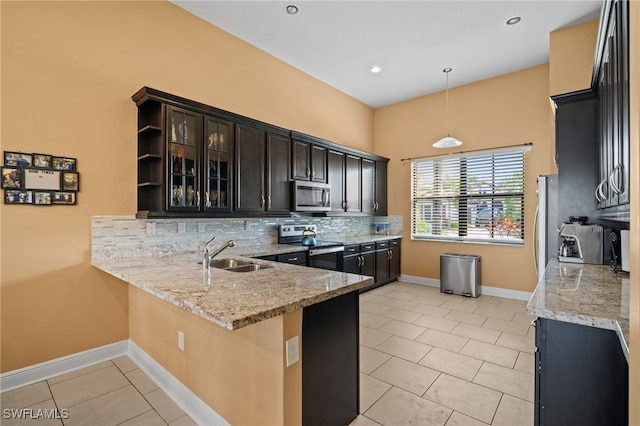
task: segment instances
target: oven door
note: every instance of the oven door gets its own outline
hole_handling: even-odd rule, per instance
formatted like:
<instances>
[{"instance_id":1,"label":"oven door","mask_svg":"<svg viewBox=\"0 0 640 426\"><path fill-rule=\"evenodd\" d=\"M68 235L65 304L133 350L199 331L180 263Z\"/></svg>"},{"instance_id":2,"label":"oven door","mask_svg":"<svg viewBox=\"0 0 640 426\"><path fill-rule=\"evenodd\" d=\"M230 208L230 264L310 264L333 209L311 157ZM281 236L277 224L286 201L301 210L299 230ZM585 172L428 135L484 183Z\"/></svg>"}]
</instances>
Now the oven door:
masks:
<instances>
[{"instance_id":1,"label":"oven door","mask_svg":"<svg viewBox=\"0 0 640 426\"><path fill-rule=\"evenodd\" d=\"M343 269L343 260L344 246L332 246L334 247L312 248L309 251L308 266L316 268L327 269L325 270L342 271Z\"/></svg>"}]
</instances>

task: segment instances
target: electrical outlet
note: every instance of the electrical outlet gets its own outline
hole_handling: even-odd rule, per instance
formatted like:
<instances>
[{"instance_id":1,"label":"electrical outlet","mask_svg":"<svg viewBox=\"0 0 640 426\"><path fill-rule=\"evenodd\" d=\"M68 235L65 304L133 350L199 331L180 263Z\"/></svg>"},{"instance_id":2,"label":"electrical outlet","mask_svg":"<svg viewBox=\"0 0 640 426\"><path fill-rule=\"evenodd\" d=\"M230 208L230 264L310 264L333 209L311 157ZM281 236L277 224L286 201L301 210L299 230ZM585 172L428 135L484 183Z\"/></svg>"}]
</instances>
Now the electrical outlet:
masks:
<instances>
[{"instance_id":1,"label":"electrical outlet","mask_svg":"<svg viewBox=\"0 0 640 426\"><path fill-rule=\"evenodd\" d=\"M288 367L295 363L299 361L299 338L300 337L296 336L286 341L286 366Z\"/></svg>"},{"instance_id":2,"label":"electrical outlet","mask_svg":"<svg viewBox=\"0 0 640 426\"><path fill-rule=\"evenodd\" d=\"M205 223L203 222L198 222L198 232L200 233L204 233L205 231Z\"/></svg>"},{"instance_id":3,"label":"electrical outlet","mask_svg":"<svg viewBox=\"0 0 640 426\"><path fill-rule=\"evenodd\" d=\"M184 334L182 331L178 331L178 348L182 351L184 351Z\"/></svg>"},{"instance_id":4,"label":"electrical outlet","mask_svg":"<svg viewBox=\"0 0 640 426\"><path fill-rule=\"evenodd\" d=\"M186 223L182 222L179 222L178 225L178 233L185 233L186 231Z\"/></svg>"}]
</instances>

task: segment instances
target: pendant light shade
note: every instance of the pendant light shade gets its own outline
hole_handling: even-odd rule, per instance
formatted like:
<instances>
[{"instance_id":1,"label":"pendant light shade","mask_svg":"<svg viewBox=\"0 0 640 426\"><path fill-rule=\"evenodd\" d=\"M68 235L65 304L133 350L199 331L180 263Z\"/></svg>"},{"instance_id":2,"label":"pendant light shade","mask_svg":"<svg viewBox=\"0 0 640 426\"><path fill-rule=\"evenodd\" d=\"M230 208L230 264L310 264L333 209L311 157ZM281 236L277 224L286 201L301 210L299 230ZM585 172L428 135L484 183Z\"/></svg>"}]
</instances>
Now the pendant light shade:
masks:
<instances>
[{"instance_id":1,"label":"pendant light shade","mask_svg":"<svg viewBox=\"0 0 640 426\"><path fill-rule=\"evenodd\" d=\"M462 145L462 142L455 138L450 136L451 135L447 134L445 136L433 144L434 147L439 148L447 148L454 147Z\"/></svg>"},{"instance_id":2,"label":"pendant light shade","mask_svg":"<svg viewBox=\"0 0 640 426\"><path fill-rule=\"evenodd\" d=\"M449 135L448 128L448 105L449 101L448 90L449 83L448 78L449 72L451 72L453 68L448 67L442 70L446 75L446 99L445 122L445 136L433 144L433 147L440 148L447 148L459 146L463 143L461 141Z\"/></svg>"}]
</instances>

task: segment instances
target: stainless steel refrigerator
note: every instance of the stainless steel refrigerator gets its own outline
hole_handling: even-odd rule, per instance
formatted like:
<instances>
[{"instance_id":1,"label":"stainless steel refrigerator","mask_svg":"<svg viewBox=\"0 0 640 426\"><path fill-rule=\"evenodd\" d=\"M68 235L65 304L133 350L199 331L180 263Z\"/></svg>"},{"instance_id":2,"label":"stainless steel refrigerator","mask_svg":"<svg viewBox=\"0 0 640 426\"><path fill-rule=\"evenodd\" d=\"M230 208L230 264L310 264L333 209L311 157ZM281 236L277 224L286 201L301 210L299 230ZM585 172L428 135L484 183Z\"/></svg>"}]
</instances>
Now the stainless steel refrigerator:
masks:
<instances>
[{"instance_id":1,"label":"stainless steel refrigerator","mask_svg":"<svg viewBox=\"0 0 640 426\"><path fill-rule=\"evenodd\" d=\"M557 256L559 241L558 228L560 224L558 213L559 208L558 199L558 175L540 175L537 180L537 204L535 218L535 244L534 251L537 275L539 280L543 273L550 259Z\"/></svg>"}]
</instances>

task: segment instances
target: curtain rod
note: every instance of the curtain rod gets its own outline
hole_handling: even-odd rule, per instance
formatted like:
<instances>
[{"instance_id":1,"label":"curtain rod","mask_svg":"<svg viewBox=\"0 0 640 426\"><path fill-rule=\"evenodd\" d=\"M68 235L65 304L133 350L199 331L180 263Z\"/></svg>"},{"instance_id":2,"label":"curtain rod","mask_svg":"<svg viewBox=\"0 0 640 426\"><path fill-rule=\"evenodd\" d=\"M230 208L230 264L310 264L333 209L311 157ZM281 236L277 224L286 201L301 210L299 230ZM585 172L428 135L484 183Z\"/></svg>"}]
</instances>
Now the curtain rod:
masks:
<instances>
[{"instance_id":1,"label":"curtain rod","mask_svg":"<svg viewBox=\"0 0 640 426\"><path fill-rule=\"evenodd\" d=\"M524 146L525 147L534 145L532 142L522 144L510 145L501 147L484 149L480 149L464 151L452 152L444 154L433 155L429 156L418 157L406 158L400 160L401 162L435 157L445 157L449 155L454 155L470 153L486 151L498 150L508 148L512 148Z\"/></svg>"}]
</instances>

